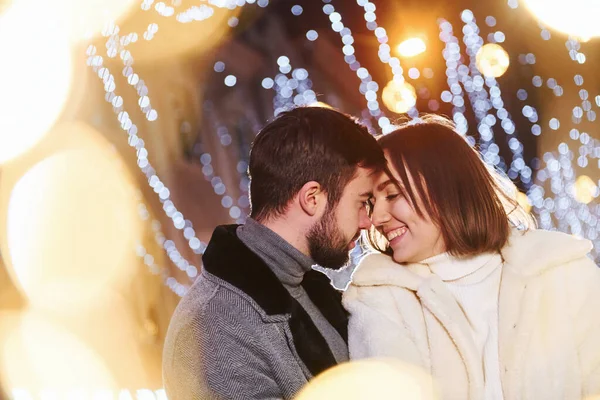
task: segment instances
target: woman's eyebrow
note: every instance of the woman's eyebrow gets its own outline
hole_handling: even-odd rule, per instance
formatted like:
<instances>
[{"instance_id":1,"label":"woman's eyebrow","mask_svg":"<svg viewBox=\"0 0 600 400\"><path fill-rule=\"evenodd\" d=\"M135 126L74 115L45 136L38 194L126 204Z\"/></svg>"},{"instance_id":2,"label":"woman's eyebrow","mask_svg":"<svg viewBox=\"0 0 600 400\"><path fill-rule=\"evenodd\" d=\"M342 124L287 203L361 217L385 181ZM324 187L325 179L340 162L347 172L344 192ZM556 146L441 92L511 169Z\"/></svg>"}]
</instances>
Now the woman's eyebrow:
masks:
<instances>
[{"instance_id":1,"label":"woman's eyebrow","mask_svg":"<svg viewBox=\"0 0 600 400\"><path fill-rule=\"evenodd\" d=\"M393 183L393 181L389 179L385 181L377 186L376 190L379 191L383 191L388 185Z\"/></svg>"}]
</instances>

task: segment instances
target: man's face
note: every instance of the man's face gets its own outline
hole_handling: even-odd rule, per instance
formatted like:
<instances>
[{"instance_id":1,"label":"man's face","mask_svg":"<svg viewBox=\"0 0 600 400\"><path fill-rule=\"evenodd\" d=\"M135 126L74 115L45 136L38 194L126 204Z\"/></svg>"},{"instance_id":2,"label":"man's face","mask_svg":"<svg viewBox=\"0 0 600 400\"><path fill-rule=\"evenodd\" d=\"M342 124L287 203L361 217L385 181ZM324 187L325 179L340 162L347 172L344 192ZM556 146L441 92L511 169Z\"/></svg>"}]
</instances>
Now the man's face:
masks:
<instances>
[{"instance_id":1,"label":"man's face","mask_svg":"<svg viewBox=\"0 0 600 400\"><path fill-rule=\"evenodd\" d=\"M333 208L329 205L320 220L310 230L307 238L311 257L321 266L333 269L340 269L349 261L349 251L353 249L362 229L368 229L371 225L367 212L366 203L370 196L375 181L371 170L359 167L355 176L346 186L337 205Z\"/></svg>"}]
</instances>

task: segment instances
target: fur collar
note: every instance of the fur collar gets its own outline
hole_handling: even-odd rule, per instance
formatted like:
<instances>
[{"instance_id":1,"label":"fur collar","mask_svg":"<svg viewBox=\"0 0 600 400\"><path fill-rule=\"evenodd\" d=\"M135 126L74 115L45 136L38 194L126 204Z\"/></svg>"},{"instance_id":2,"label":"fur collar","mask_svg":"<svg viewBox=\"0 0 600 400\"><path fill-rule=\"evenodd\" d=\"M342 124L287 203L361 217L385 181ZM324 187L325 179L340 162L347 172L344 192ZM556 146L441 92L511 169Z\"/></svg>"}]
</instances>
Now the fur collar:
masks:
<instances>
[{"instance_id":1,"label":"fur collar","mask_svg":"<svg viewBox=\"0 0 600 400\"><path fill-rule=\"evenodd\" d=\"M236 234L237 225L224 225L216 228L203 257L204 270L229 283L245 293L255 301L264 311L269 316L288 314L291 315L289 322L296 349L300 357L314 376L337 363L336 362L325 340L301 305L293 298L266 264L240 241ZM328 278L320 272L312 270L305 274L302 285L312 301L347 343L347 315L341 304L341 295L332 287Z\"/></svg>"},{"instance_id":2,"label":"fur collar","mask_svg":"<svg viewBox=\"0 0 600 400\"><path fill-rule=\"evenodd\" d=\"M501 251L505 261L505 266L518 275L525 278L534 276L554 267L585 257L592 248L591 242L574 236L559 232L532 229L524 232L515 230L511 233L507 246ZM389 256L378 253L374 253L367 256L363 259L353 275L352 282L354 286L390 285L404 287L416 292L425 279L394 261Z\"/></svg>"},{"instance_id":3,"label":"fur collar","mask_svg":"<svg viewBox=\"0 0 600 400\"><path fill-rule=\"evenodd\" d=\"M548 269L586 257L593 247L591 242L563 232L532 229L527 231L520 231L514 230L509 238L509 242L502 251L506 266L510 268L516 273L525 277L529 277L543 273Z\"/></svg>"}]
</instances>

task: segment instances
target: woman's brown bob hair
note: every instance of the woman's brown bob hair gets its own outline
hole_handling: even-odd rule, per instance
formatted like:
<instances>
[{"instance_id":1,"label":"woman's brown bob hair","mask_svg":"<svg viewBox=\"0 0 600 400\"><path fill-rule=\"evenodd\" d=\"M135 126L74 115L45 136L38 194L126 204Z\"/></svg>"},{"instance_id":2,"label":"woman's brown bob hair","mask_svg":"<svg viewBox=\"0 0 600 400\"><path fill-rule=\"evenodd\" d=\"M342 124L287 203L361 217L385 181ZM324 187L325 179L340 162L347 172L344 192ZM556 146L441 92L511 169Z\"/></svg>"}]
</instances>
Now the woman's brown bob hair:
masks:
<instances>
[{"instance_id":1,"label":"woman's brown bob hair","mask_svg":"<svg viewBox=\"0 0 600 400\"><path fill-rule=\"evenodd\" d=\"M420 122L410 122L378 139L394 170L399 174L400 182L393 178L401 192L420 216L428 215L439 228L448 252L455 256L466 256L492 252L500 253L508 241L511 226L527 229L535 224L533 219L516 201L516 188L509 179L485 164L475 149L471 148L449 120L439 116L429 115L420 118ZM377 250L391 255L391 250L385 238L373 227L369 233L369 244Z\"/></svg>"}]
</instances>

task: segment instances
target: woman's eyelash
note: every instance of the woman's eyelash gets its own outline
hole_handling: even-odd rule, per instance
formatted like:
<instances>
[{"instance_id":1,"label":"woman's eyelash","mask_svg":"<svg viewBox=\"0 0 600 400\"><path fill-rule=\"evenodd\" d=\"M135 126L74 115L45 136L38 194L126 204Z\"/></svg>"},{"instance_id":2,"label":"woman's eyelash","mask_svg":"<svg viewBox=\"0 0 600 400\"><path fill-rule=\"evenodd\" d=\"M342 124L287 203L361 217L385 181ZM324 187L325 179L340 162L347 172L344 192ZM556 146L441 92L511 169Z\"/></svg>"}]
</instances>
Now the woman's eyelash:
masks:
<instances>
[{"instance_id":1,"label":"woman's eyelash","mask_svg":"<svg viewBox=\"0 0 600 400\"><path fill-rule=\"evenodd\" d=\"M386 197L387 200L392 200L398 197L400 195L398 194L391 194L387 196Z\"/></svg>"}]
</instances>

